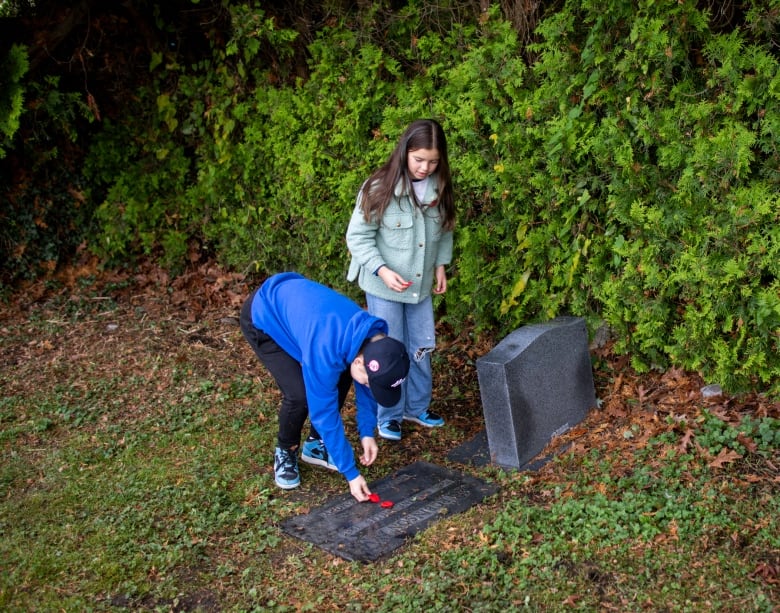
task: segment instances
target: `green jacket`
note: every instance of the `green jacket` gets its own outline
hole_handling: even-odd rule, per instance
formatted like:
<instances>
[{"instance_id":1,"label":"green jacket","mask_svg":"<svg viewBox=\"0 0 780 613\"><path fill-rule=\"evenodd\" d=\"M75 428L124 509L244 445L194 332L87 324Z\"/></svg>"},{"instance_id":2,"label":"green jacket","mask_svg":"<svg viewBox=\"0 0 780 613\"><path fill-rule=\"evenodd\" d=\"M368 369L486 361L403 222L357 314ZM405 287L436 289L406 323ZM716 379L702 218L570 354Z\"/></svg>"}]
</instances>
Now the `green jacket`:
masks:
<instances>
[{"instance_id":1,"label":"green jacket","mask_svg":"<svg viewBox=\"0 0 780 613\"><path fill-rule=\"evenodd\" d=\"M363 291L387 300L408 303L418 303L430 296L435 277L436 266L450 264L452 258L453 240L452 231L442 231L440 213L437 205L438 186L436 181L430 181L420 207L416 207L411 197L403 192L403 184L399 183L395 189L395 195L385 212L381 222L365 221L361 207L361 190L346 233L347 244L351 254L351 260L347 278L350 282L356 280ZM374 273L384 264L414 284L400 294L388 289L380 277Z\"/></svg>"}]
</instances>

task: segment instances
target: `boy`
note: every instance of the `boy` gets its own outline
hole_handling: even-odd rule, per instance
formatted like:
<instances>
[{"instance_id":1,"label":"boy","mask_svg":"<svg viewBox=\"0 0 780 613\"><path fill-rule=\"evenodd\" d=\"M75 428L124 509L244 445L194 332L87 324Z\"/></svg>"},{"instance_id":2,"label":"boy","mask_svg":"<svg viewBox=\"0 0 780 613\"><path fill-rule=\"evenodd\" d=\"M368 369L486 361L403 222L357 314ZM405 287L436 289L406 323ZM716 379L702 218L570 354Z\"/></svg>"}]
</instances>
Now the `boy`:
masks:
<instances>
[{"instance_id":1,"label":"boy","mask_svg":"<svg viewBox=\"0 0 780 613\"><path fill-rule=\"evenodd\" d=\"M356 466L353 450L345 434L340 412L350 387L354 381L357 425L362 447L361 464L368 466L374 462L379 451L373 434L377 425L377 402L389 407L399 401L402 383L407 375L410 361L403 344L387 336L388 327L385 321L371 315L345 296L296 273L280 273L269 278L245 301L240 318L242 332L260 360L273 376L282 393L274 467L276 484L285 490L300 485L297 457L303 425L308 416L312 428L301 453L301 460L338 471L347 479L352 496L359 501L367 501L371 492Z\"/></svg>"}]
</instances>

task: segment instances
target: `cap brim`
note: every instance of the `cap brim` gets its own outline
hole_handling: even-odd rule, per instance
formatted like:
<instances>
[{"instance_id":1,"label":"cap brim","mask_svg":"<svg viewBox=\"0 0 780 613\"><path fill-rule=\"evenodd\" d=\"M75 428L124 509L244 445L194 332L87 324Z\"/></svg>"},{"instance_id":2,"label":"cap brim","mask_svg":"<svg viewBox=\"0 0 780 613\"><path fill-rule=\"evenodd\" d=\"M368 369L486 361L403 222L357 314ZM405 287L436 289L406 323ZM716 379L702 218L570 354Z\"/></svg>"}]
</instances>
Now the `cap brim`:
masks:
<instances>
[{"instance_id":1,"label":"cap brim","mask_svg":"<svg viewBox=\"0 0 780 613\"><path fill-rule=\"evenodd\" d=\"M387 407L391 407L397 404L401 398L402 390L400 385L394 388L387 388L382 386L369 384L369 387L374 397L378 404Z\"/></svg>"}]
</instances>

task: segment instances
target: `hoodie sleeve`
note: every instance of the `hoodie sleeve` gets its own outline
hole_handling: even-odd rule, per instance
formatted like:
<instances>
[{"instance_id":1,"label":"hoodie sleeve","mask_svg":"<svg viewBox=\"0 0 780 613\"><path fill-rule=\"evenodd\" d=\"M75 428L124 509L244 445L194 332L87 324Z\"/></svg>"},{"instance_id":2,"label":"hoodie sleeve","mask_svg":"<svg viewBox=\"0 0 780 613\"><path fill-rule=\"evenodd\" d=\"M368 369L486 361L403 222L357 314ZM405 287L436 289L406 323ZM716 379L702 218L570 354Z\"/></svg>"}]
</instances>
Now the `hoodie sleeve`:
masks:
<instances>
[{"instance_id":1,"label":"hoodie sleeve","mask_svg":"<svg viewBox=\"0 0 780 613\"><path fill-rule=\"evenodd\" d=\"M309 410L309 416L312 423L322 437L327 450L340 473L349 481L355 478L360 474L355 462L354 451L347 438L339 411L338 402L338 381L341 370L330 370L324 373L321 367L314 369L303 363L303 374Z\"/></svg>"},{"instance_id":2,"label":"hoodie sleeve","mask_svg":"<svg viewBox=\"0 0 780 613\"><path fill-rule=\"evenodd\" d=\"M356 383L354 385L355 392L356 418L357 427L360 438L367 437L374 437L377 424L377 403L367 386Z\"/></svg>"}]
</instances>

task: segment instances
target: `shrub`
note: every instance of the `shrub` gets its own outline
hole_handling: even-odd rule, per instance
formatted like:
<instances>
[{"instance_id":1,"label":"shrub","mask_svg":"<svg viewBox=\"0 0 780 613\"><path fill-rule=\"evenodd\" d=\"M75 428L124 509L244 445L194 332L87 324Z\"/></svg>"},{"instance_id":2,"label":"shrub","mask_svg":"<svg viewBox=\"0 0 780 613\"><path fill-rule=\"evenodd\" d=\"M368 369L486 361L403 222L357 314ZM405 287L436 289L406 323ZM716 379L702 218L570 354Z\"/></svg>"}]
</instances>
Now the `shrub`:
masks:
<instances>
[{"instance_id":1,"label":"shrub","mask_svg":"<svg viewBox=\"0 0 780 613\"><path fill-rule=\"evenodd\" d=\"M8 88L0 97L0 159L14 145L16 155L7 157L0 171L2 186L0 190L0 257L4 264L0 272L0 281L9 284L20 279L30 279L53 270L80 246L93 228L88 186L84 182L69 153L75 148L81 122L92 120L87 106L78 95L61 91L60 78L51 76L22 84L22 78L27 68L26 53L15 45L5 60L6 69L11 66ZM23 126L19 119L26 114L27 118ZM0 74L9 75L0 68Z\"/></svg>"},{"instance_id":2,"label":"shrub","mask_svg":"<svg viewBox=\"0 0 780 613\"><path fill-rule=\"evenodd\" d=\"M612 328L618 351L631 353L634 366L640 370L672 364L694 370L734 391L760 386L778 392L780 308L778 280L778 71L773 36L778 19L777 2L747 2L737 22L712 28L706 12L689 2L568 2L538 23L536 43L526 50L496 8L475 18L462 18L461 3L408 3L380 33L372 29L384 15L378 7L328 22L308 45L309 75L292 80L261 52L270 45L277 59L293 57L295 36L254 8L235 4L233 40L196 67L161 66L157 87L142 92L138 114L122 126L110 126L95 147L90 168L107 196L99 212L103 230L97 248L109 258L162 250L169 265L183 259L192 238L214 251L229 266L264 274L292 268L356 296L344 279L348 258L343 236L359 185L388 154L405 126L416 117L437 117L448 135L459 209L452 283L441 312L454 324L470 323L499 336L522 324L566 314L585 316L593 327L603 321ZM522 58L530 52L536 60L528 66Z\"/></svg>"}]
</instances>

